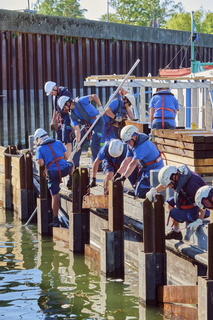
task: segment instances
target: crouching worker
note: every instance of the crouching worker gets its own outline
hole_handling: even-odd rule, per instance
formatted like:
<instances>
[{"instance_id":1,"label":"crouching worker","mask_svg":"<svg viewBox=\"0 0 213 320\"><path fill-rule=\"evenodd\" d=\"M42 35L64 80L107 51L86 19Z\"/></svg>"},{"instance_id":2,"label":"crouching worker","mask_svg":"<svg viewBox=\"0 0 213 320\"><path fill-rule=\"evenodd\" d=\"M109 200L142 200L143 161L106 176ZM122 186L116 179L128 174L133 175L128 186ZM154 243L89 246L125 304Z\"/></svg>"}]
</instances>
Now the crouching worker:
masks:
<instances>
[{"instance_id":1,"label":"crouching worker","mask_svg":"<svg viewBox=\"0 0 213 320\"><path fill-rule=\"evenodd\" d=\"M127 147L128 146L124 145L120 139L112 139L104 144L101 148L93 164L92 169L92 179L88 187L92 188L96 186L96 176L101 162L102 162L102 166L104 175L105 175L104 182L104 192L106 193L108 190L108 184L110 180L112 180L113 176L115 175L126 155ZM134 178L130 177L129 178L130 182L134 180Z\"/></svg>"},{"instance_id":2,"label":"crouching worker","mask_svg":"<svg viewBox=\"0 0 213 320\"><path fill-rule=\"evenodd\" d=\"M37 163L41 166L45 165L47 177L48 187L52 198L52 202L53 220L49 225L51 227L59 227L58 211L59 209L59 194L60 188L61 178L66 176L71 175L74 169L74 165L71 160L67 161L68 157L67 151L63 143L59 140L55 140L49 137L47 132L44 129L40 128L35 131L34 140L37 146L36 155L36 159Z\"/></svg>"},{"instance_id":3,"label":"crouching worker","mask_svg":"<svg viewBox=\"0 0 213 320\"><path fill-rule=\"evenodd\" d=\"M198 207L203 210L206 210L207 208L211 210L213 210L213 186L205 185L197 190L195 197L195 202Z\"/></svg>"},{"instance_id":4,"label":"crouching worker","mask_svg":"<svg viewBox=\"0 0 213 320\"><path fill-rule=\"evenodd\" d=\"M148 135L139 132L137 127L133 125L128 125L123 127L120 134L121 139L127 144L127 152L126 156L117 172L115 178L114 176L115 181L125 181L133 173L136 168L140 165L139 169L138 174L133 184L134 186L134 192L135 196L141 198L145 198L147 192L151 189L150 180L150 171L154 169L159 169L164 166L162 158L160 153L156 146L150 141Z\"/></svg>"},{"instance_id":5,"label":"crouching worker","mask_svg":"<svg viewBox=\"0 0 213 320\"><path fill-rule=\"evenodd\" d=\"M163 191L167 188L174 188L174 197L172 197L167 200L169 212L169 216L173 219L173 227L171 231L165 236L165 239L171 239L182 240L182 234L179 227L179 223L190 222L187 227L194 232L203 223L203 219L209 216L210 214L209 210L205 210L201 209L196 205L195 200L195 195L197 191L200 187L205 185L205 181L197 174L193 172L185 165L179 167L171 166L167 165L160 170L158 176L159 184L156 188L152 188L146 195L150 202L154 201L155 195L159 192Z\"/></svg>"}]
</instances>

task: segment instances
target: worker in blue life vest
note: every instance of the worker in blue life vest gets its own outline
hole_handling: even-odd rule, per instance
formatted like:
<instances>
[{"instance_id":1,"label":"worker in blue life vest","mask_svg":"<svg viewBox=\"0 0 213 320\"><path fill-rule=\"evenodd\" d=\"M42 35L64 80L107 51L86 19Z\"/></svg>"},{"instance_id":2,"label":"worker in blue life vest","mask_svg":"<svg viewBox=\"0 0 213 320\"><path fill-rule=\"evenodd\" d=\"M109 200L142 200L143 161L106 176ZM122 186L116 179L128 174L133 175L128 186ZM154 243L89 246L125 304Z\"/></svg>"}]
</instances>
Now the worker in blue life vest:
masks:
<instances>
[{"instance_id":1,"label":"worker in blue life vest","mask_svg":"<svg viewBox=\"0 0 213 320\"><path fill-rule=\"evenodd\" d=\"M129 93L120 98L114 99L112 101L109 105L105 110L105 112L103 116L105 123L105 137L106 141L110 141L112 139L118 139L119 137L119 132L124 119L125 121L128 117L133 120L134 118L132 111L133 106L134 107L135 103L135 99L133 95Z\"/></svg>"},{"instance_id":2,"label":"worker in blue life vest","mask_svg":"<svg viewBox=\"0 0 213 320\"><path fill-rule=\"evenodd\" d=\"M103 110L99 97L95 94L90 95L81 97L80 98L72 99L66 96L59 97L58 104L61 109L65 106L69 107L71 111L70 117L75 130L76 140L75 147L77 151L74 156L73 160L76 167L79 167L80 157L82 148L86 140L84 142L80 147L78 145L84 135L96 119L99 118L97 122L94 126L91 132L87 138L91 141L90 145L92 154L92 161L94 162L101 147L105 143L104 124L103 116L99 116L99 111ZM98 105L97 109L89 102L93 101Z\"/></svg>"},{"instance_id":3,"label":"worker in blue life vest","mask_svg":"<svg viewBox=\"0 0 213 320\"><path fill-rule=\"evenodd\" d=\"M122 143L123 142L119 139L113 139L111 140L106 142L100 149L96 159L95 160L92 167L92 179L88 187L94 187L97 185L96 182L96 176L101 162L102 162L102 166L104 175L105 175L104 182L104 192L108 192L108 184L110 180L112 180L113 177L119 168L123 160L125 159L127 150L127 145ZM137 177L137 169L133 174L129 176L130 183L134 183Z\"/></svg>"},{"instance_id":4,"label":"worker in blue life vest","mask_svg":"<svg viewBox=\"0 0 213 320\"><path fill-rule=\"evenodd\" d=\"M207 208L211 210L213 210L213 186L209 185L207 185L200 187L197 191L195 197L195 202L198 207L203 210L206 210Z\"/></svg>"},{"instance_id":5,"label":"worker in blue life vest","mask_svg":"<svg viewBox=\"0 0 213 320\"><path fill-rule=\"evenodd\" d=\"M51 81L49 81L45 83L44 88L45 91L47 96L52 95L53 97L53 114L52 119L50 125L51 130L56 130L57 138L57 140L59 140L63 142L66 146L66 148L68 152L68 156L70 156L72 149L72 144L75 137L74 130L71 125L70 117L69 112L69 108L65 107L66 108L60 108L58 105L58 99L62 96L66 96L70 98L72 98L72 94L70 93L66 87L58 86L57 86L55 82Z\"/></svg>"},{"instance_id":6,"label":"worker in blue life vest","mask_svg":"<svg viewBox=\"0 0 213 320\"><path fill-rule=\"evenodd\" d=\"M74 164L71 160L67 161L68 157L66 148L61 141L57 140L51 139L48 134L44 129L40 128L35 131L34 136L34 141L37 146L36 155L36 159L37 163L41 166L45 165L49 190L52 198L52 202L53 220L48 226L55 227L59 226L58 212L59 208L59 194L60 188L61 178L66 176L71 175L74 168Z\"/></svg>"},{"instance_id":7,"label":"worker in blue life vest","mask_svg":"<svg viewBox=\"0 0 213 320\"><path fill-rule=\"evenodd\" d=\"M154 129L175 129L176 127L175 117L179 109L178 101L170 91L168 88L157 88L155 93L151 99L149 105L149 111L151 128Z\"/></svg>"},{"instance_id":8,"label":"worker in blue life vest","mask_svg":"<svg viewBox=\"0 0 213 320\"><path fill-rule=\"evenodd\" d=\"M72 94L70 93L66 87L58 86L57 86L55 82L51 81L49 81L45 83L44 89L46 93L47 96L52 94L53 98L53 115L52 120L50 126L51 130L56 130L56 139L62 141L65 146L66 146L68 158L71 154L72 150L72 145L75 138L75 135L73 127L71 125L71 121L69 111L70 111L68 107L66 105L63 109L58 106L58 99L63 95L72 98ZM67 186L70 190L72 187L72 179L70 178L67 182Z\"/></svg>"},{"instance_id":9,"label":"worker in blue life vest","mask_svg":"<svg viewBox=\"0 0 213 320\"><path fill-rule=\"evenodd\" d=\"M123 127L121 131L120 136L123 141L128 144L127 152L126 157L122 163L113 180L118 181L125 181L134 171L136 167L140 164L140 167L136 181L134 183L134 190L135 196L141 198L145 198L146 194L152 186L150 184L150 170L156 169L160 169L164 166L162 158L160 153L156 146L149 140L149 136L143 133L139 133L138 128L133 125L128 125Z\"/></svg>"},{"instance_id":10,"label":"worker in blue life vest","mask_svg":"<svg viewBox=\"0 0 213 320\"><path fill-rule=\"evenodd\" d=\"M169 216L173 219L173 227L171 231L165 236L165 239L171 239L182 240L182 233L179 227L179 223L190 222L188 226L189 229L195 231L203 223L203 219L209 216L210 213L209 210L204 210L198 207L195 203L195 197L197 190L201 187L205 185L205 181L197 174L193 172L185 165L178 167L166 165L159 171L158 178L160 184L156 188L152 188L146 195L150 202L154 200L156 194L168 188L174 188L174 197L172 197L167 200L169 212Z\"/></svg>"}]
</instances>

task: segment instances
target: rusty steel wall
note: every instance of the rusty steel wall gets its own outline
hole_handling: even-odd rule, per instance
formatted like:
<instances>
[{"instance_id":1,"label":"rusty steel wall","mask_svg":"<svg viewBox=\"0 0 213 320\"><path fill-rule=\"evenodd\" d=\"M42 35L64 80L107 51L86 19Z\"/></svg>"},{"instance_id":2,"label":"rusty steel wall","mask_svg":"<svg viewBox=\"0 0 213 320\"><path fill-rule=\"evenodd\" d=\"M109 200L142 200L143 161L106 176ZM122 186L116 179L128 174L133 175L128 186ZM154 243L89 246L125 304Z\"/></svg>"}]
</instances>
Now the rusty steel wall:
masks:
<instances>
[{"instance_id":1,"label":"rusty steel wall","mask_svg":"<svg viewBox=\"0 0 213 320\"><path fill-rule=\"evenodd\" d=\"M45 95L43 88L46 81L53 80L59 85L66 86L72 93L74 97L92 93L96 93L100 96L103 106L107 101L114 88L104 88L84 87L84 81L87 76L96 75L126 74L139 57L140 63L133 73L136 76L157 75L159 68L163 68L174 58L181 48L181 45L136 41L119 40L113 39L88 38L72 36L64 36L53 34L42 34L0 30L0 41L1 45L0 56L0 66L1 70L0 79L0 101L1 105L0 112L0 145L17 145L21 147L28 147L28 136L33 134L38 127L42 127L49 132L49 125L52 115L52 98ZM190 66L190 50L180 54L171 64L171 68L179 68L185 55L183 67ZM195 59L205 56L208 62L213 53L212 48L197 47Z\"/></svg>"}]
</instances>

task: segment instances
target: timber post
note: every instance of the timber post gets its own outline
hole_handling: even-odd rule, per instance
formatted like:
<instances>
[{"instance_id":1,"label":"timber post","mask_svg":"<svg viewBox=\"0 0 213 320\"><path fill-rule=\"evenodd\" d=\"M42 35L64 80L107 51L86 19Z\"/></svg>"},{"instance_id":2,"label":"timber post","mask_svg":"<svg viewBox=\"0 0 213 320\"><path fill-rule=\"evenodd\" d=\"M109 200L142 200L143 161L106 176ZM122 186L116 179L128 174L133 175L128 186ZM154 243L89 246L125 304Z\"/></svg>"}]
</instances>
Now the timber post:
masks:
<instances>
[{"instance_id":1,"label":"timber post","mask_svg":"<svg viewBox=\"0 0 213 320\"><path fill-rule=\"evenodd\" d=\"M34 210L35 210L36 203L35 202L35 197L33 181L33 163L32 154L31 152L27 152L25 155L25 162L26 180L26 188L28 204L28 211L27 218L29 218Z\"/></svg>"},{"instance_id":2,"label":"timber post","mask_svg":"<svg viewBox=\"0 0 213 320\"><path fill-rule=\"evenodd\" d=\"M213 222L212 222L208 224L208 261L207 276L205 277L198 277L198 320L202 320L204 319L208 320L212 319L213 311L213 299L212 301L213 293Z\"/></svg>"},{"instance_id":3,"label":"timber post","mask_svg":"<svg viewBox=\"0 0 213 320\"><path fill-rule=\"evenodd\" d=\"M167 281L166 278L166 263L165 240L165 226L164 203L164 198L161 194L156 196L157 202L151 203L147 198L143 203L143 234L144 250L139 252L139 299L143 304L152 305L157 305L157 285L165 285Z\"/></svg>"},{"instance_id":4,"label":"timber post","mask_svg":"<svg viewBox=\"0 0 213 320\"><path fill-rule=\"evenodd\" d=\"M72 175L73 183L73 194L72 192L73 199L72 201L73 207L72 211L69 216L69 246L70 250L76 253L84 253L84 249L85 245L89 243L90 233L90 220L89 209L83 209L82 206L83 198L87 193L87 187L89 183L89 173L87 168L76 168Z\"/></svg>"},{"instance_id":5,"label":"timber post","mask_svg":"<svg viewBox=\"0 0 213 320\"><path fill-rule=\"evenodd\" d=\"M16 154L16 147L14 146L8 146L4 152L5 174L5 192L3 201L3 205L5 209L13 209L13 199L12 190L11 173L11 157L6 155L9 154Z\"/></svg>"},{"instance_id":6,"label":"timber post","mask_svg":"<svg viewBox=\"0 0 213 320\"><path fill-rule=\"evenodd\" d=\"M50 234L50 231L48 225L51 219L52 219L51 198L49 191L47 187L47 184L44 172L46 167L42 166L44 167L39 167L40 183L40 196L37 200L37 218L38 232L42 235L46 235Z\"/></svg>"},{"instance_id":7,"label":"timber post","mask_svg":"<svg viewBox=\"0 0 213 320\"><path fill-rule=\"evenodd\" d=\"M117 277L124 279L124 218L123 191L123 187L122 183L109 181L109 186L108 209L108 229L101 229L101 249L100 253L101 255L100 260L100 264L101 272L106 276Z\"/></svg>"}]
</instances>

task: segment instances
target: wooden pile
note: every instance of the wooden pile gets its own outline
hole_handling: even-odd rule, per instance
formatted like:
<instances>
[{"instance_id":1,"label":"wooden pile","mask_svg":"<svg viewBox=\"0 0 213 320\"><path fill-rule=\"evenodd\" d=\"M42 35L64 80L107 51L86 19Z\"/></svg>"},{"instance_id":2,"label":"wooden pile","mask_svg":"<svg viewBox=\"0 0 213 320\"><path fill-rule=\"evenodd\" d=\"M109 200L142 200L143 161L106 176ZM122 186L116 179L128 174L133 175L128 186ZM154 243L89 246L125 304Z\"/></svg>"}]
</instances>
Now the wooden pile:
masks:
<instances>
[{"instance_id":1,"label":"wooden pile","mask_svg":"<svg viewBox=\"0 0 213 320\"><path fill-rule=\"evenodd\" d=\"M213 132L209 132L200 130L169 130L157 129L153 131L154 141L158 148L163 154L163 159L165 159L165 164L171 165L178 166L185 164L193 171L201 175L213 175Z\"/></svg>"}]
</instances>

